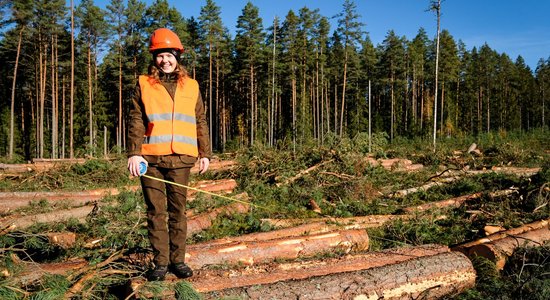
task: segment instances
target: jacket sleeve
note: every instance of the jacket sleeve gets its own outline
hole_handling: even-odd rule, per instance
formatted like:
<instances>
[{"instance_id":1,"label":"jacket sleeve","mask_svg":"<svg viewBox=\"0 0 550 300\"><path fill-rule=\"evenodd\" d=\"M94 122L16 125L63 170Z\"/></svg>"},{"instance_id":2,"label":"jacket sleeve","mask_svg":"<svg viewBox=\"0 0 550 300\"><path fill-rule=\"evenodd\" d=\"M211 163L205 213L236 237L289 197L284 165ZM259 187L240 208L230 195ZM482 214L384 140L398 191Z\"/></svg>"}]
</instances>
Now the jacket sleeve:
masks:
<instances>
[{"instance_id":1,"label":"jacket sleeve","mask_svg":"<svg viewBox=\"0 0 550 300\"><path fill-rule=\"evenodd\" d=\"M141 148L145 132L146 124L145 124L147 119L145 114L145 110L142 103L141 98L141 89L138 82L136 85L130 106L129 110L128 123L128 133L127 156L129 157L135 155L141 155Z\"/></svg>"},{"instance_id":2,"label":"jacket sleeve","mask_svg":"<svg viewBox=\"0 0 550 300\"><path fill-rule=\"evenodd\" d=\"M205 110L201 94L199 93L195 108L196 120L197 136L198 146L199 158L205 157L211 159L212 154L210 144L209 130L206 118Z\"/></svg>"}]
</instances>

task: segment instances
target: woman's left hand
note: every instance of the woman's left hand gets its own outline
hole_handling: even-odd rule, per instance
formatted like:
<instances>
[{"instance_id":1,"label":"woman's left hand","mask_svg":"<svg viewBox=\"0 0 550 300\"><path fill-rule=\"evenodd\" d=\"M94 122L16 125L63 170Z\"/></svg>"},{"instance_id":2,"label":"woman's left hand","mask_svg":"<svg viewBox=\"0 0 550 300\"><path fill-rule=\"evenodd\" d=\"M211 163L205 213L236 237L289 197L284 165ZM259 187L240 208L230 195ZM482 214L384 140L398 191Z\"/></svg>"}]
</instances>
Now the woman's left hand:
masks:
<instances>
[{"instance_id":1,"label":"woman's left hand","mask_svg":"<svg viewBox=\"0 0 550 300\"><path fill-rule=\"evenodd\" d=\"M199 160L199 174L203 174L204 173L208 170L209 164L209 158L204 157Z\"/></svg>"}]
</instances>

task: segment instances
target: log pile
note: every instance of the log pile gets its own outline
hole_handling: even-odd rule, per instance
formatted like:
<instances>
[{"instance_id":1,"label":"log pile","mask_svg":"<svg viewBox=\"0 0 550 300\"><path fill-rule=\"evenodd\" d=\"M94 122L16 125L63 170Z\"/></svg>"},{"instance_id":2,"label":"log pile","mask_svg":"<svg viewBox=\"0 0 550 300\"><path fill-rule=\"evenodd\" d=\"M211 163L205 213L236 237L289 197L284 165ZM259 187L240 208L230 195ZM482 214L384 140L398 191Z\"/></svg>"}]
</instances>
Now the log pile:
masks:
<instances>
[{"instance_id":1,"label":"log pile","mask_svg":"<svg viewBox=\"0 0 550 300\"><path fill-rule=\"evenodd\" d=\"M411 298L434 299L459 293L475 285L475 272L471 263L465 256L457 252L450 252L447 247L435 245L425 245L417 247L393 249L376 252L346 256L339 258L272 264L261 264L250 267L228 270L201 270L189 280L195 289L203 294L204 299L215 299L236 297L247 294L247 299L395 299ZM135 280L129 283L129 291L139 298L149 298L153 295L143 280ZM172 289L168 289L160 296L164 299L175 299ZM168 284L173 283L175 278L170 276Z\"/></svg>"},{"instance_id":2,"label":"log pile","mask_svg":"<svg viewBox=\"0 0 550 300\"><path fill-rule=\"evenodd\" d=\"M87 204L91 202L98 201L107 196L115 196L119 194L123 191L129 191L134 192L142 188L138 185L132 185L119 188L98 189L85 191L65 192L0 192L0 213L7 213L17 208L26 206L33 201L44 200L51 204L58 202L63 201L71 206L79 206ZM220 180L210 180L206 181L190 182L189 186L213 193L217 193L221 194L230 193L236 188L237 184L234 179L224 179ZM194 190L188 190L188 196L187 201L193 201L196 197L198 192Z\"/></svg>"},{"instance_id":3,"label":"log pile","mask_svg":"<svg viewBox=\"0 0 550 300\"><path fill-rule=\"evenodd\" d=\"M195 272L195 276L189 279L195 289L207 299L229 298L244 295L251 299L406 299L414 298L435 299L456 295L474 286L476 275L469 257L476 255L487 257L496 263L501 270L508 256L518 247L540 245L550 240L550 233L547 220L531 223L518 228L492 234L483 239L457 246L452 251L445 246L431 245L390 249L378 252L368 252L369 237L364 229L377 227L394 220L407 220L416 213L435 208L459 206L468 201L480 198L483 193L475 193L437 202L406 208L403 215L380 215L346 218L276 219L262 219L263 222L280 229L221 239L187 246L186 262ZM97 275L96 269L85 262L79 261L54 265L29 265L29 269L36 268L41 271L32 273L28 271L14 278L26 284L37 280L46 273L61 274L80 278L67 293L66 297L77 295L84 282ZM0 219L0 228L4 231L23 228L37 222L52 222L71 217L82 219L90 215L99 206L90 205L48 214ZM188 233L193 234L212 226L214 220L224 215L247 213L251 206L241 202L236 202L188 218ZM160 296L149 290L142 276L129 280L127 298L147 298ZM194 182L195 187L212 192L231 192L237 187L234 180ZM75 237L52 232L48 237L50 241L64 247L74 243ZM428 188L441 182L457 180L459 176L452 176L412 190L397 191L398 196ZM398 160L379 161L380 166L393 170L403 167L403 162ZM6 196L0 193L0 208L4 199L8 199L6 203L17 197L36 199L37 195L14 194ZM289 184L319 167L318 164L280 183ZM142 265L149 258L124 258L128 262ZM99 195L116 195L120 190L93 191ZM161 299L175 299L172 289L167 289ZM515 190L503 190L489 195L495 197L516 192ZM318 258L327 253L338 253L339 258ZM528 174L534 170L514 170L515 174ZM52 194L51 197L79 197L75 194L68 195ZM167 284L175 284L176 278L170 274ZM248 203L246 193L235 197ZM190 190L190 201L195 194ZM122 258L121 254L110 261ZM223 168L233 165L227 162ZM87 197L95 195L90 192Z\"/></svg>"},{"instance_id":4,"label":"log pile","mask_svg":"<svg viewBox=\"0 0 550 300\"><path fill-rule=\"evenodd\" d=\"M459 245L452 249L466 254L470 257L477 256L482 256L494 262L498 270L503 270L507 258L512 255L517 248L522 247L528 247L541 246L550 240L550 232L549 225L550 219L533 222L525 225L489 235L487 237Z\"/></svg>"}]
</instances>

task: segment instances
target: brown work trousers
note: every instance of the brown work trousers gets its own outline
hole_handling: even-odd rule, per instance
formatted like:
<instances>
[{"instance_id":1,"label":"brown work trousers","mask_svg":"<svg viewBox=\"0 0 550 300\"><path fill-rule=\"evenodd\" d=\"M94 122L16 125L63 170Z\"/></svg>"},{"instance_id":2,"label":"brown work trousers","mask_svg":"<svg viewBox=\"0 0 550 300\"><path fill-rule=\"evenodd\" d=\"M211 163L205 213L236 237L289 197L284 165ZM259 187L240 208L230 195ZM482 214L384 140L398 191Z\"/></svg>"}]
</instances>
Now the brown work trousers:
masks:
<instances>
[{"instance_id":1,"label":"brown work trousers","mask_svg":"<svg viewBox=\"0 0 550 300\"><path fill-rule=\"evenodd\" d=\"M187 189L182 187L170 184L141 176L142 189L147 207L148 229L149 240L155 255L154 260L155 265L168 265L171 263L183 263L185 258L185 252L187 229L187 219L185 214ZM188 183L190 171L190 167L174 168L164 168L149 165L146 175L185 185L189 184Z\"/></svg>"}]
</instances>

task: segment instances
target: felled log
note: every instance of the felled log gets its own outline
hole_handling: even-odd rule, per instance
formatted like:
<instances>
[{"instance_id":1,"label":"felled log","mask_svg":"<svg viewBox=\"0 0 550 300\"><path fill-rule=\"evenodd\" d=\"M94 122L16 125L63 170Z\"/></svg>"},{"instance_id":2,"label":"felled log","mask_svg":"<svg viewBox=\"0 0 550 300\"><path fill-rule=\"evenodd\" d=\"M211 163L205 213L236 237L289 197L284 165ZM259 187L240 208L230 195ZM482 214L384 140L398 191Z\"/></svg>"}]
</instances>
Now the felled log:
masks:
<instances>
[{"instance_id":1,"label":"felled log","mask_svg":"<svg viewBox=\"0 0 550 300\"><path fill-rule=\"evenodd\" d=\"M259 285L250 285L218 291L204 293L204 299L215 299L243 295L247 295L247 299L389 299L438 299L458 294L475 285L475 271L470 260L464 254L457 252L447 252L440 254L413 258L397 263L391 263L376 267L363 266L358 263L354 265L355 270L340 272L294 280L281 281ZM307 269L302 273L310 273Z\"/></svg>"},{"instance_id":2,"label":"felled log","mask_svg":"<svg viewBox=\"0 0 550 300\"><path fill-rule=\"evenodd\" d=\"M306 223L319 222L332 223L336 223L344 226L348 229L360 229L380 227L387 222L399 219L407 219L411 217L407 215L370 215L366 216L343 218L318 218L296 219L261 219L262 223L268 224L274 227L290 227L300 225Z\"/></svg>"},{"instance_id":3,"label":"felled log","mask_svg":"<svg viewBox=\"0 0 550 300\"><path fill-rule=\"evenodd\" d=\"M190 186L199 189L209 192L214 193L232 193L237 186L237 182L233 179L223 179L221 180L213 180L201 181L194 183L190 183ZM193 201L200 192L194 190L188 189L187 194L187 201Z\"/></svg>"},{"instance_id":4,"label":"felled log","mask_svg":"<svg viewBox=\"0 0 550 300\"><path fill-rule=\"evenodd\" d=\"M40 159L34 158L32 163L22 164L0 164L0 172L13 174L48 170L60 165L69 164L84 163L87 159Z\"/></svg>"},{"instance_id":5,"label":"felled log","mask_svg":"<svg viewBox=\"0 0 550 300\"><path fill-rule=\"evenodd\" d=\"M0 213L6 213L14 209L29 205L31 201L45 200L49 203L53 203L61 201L65 201L71 205L69 206L80 206L93 201L97 201L109 195L117 195L124 190L135 191L141 188L136 185L134 186L126 186L122 188L115 188L99 189L84 191L77 191L49 192L45 191L41 192L40 191L32 192L0 192Z\"/></svg>"},{"instance_id":6,"label":"felled log","mask_svg":"<svg viewBox=\"0 0 550 300\"><path fill-rule=\"evenodd\" d=\"M364 250L368 248L369 239L367 233L363 230L344 230L340 231L298 237L284 238L263 241L237 242L219 245L213 245L209 247L188 248L186 252L186 262L191 268L196 269L209 265L230 264L236 264L241 263L246 265L250 265L270 261L276 259L294 259L300 257L311 256L320 252L324 252L336 249L347 252L353 249Z\"/></svg>"},{"instance_id":7,"label":"felled log","mask_svg":"<svg viewBox=\"0 0 550 300\"><path fill-rule=\"evenodd\" d=\"M37 223L49 223L65 221L71 218L82 220L92 212L96 206L92 205L66 210L62 210L34 215L18 217L16 216L11 216L0 220L0 228L12 228L12 230L19 229L23 229Z\"/></svg>"},{"instance_id":8,"label":"felled log","mask_svg":"<svg viewBox=\"0 0 550 300\"><path fill-rule=\"evenodd\" d=\"M495 166L490 169L484 170L469 170L466 172L470 175L474 175L492 173L498 173L502 174L515 175L519 177L529 177L534 175L540 171L542 169L539 167L534 168L514 167L497 167Z\"/></svg>"},{"instance_id":9,"label":"felled log","mask_svg":"<svg viewBox=\"0 0 550 300\"><path fill-rule=\"evenodd\" d=\"M312 223L307 223L296 226L273 230L271 231L251 233L238 236L233 236L190 245L189 244L188 249L199 249L212 246L240 242L244 242L261 241L301 236L318 234L345 229L357 229L338 225L336 224L328 224L324 222L316 222Z\"/></svg>"},{"instance_id":10,"label":"felled log","mask_svg":"<svg viewBox=\"0 0 550 300\"><path fill-rule=\"evenodd\" d=\"M519 235L528 231L544 228L548 228L550 222L550 218L545 220L541 220L526 224L519 227L513 228L505 231L499 232L492 234L480 239L461 244L453 247L453 251L459 251L465 254L468 254L470 248L476 245L488 243L511 236Z\"/></svg>"},{"instance_id":11,"label":"felled log","mask_svg":"<svg viewBox=\"0 0 550 300\"><path fill-rule=\"evenodd\" d=\"M391 193L392 198L393 197L403 197L416 192L425 191L433 187L442 185L456 181L463 178L462 176L452 176L454 177L450 177L442 178L437 181L433 181L425 184L421 186L404 189L395 191Z\"/></svg>"},{"instance_id":12,"label":"felled log","mask_svg":"<svg viewBox=\"0 0 550 300\"><path fill-rule=\"evenodd\" d=\"M74 260L62 262L41 264L35 263L25 263L21 266L23 270L19 273L14 274L10 274L6 279L14 283L14 285L21 286L26 286L34 283L40 280L43 276L47 274L52 275L66 275L73 271L77 270L86 266L88 263L85 259L79 258Z\"/></svg>"},{"instance_id":13,"label":"felled log","mask_svg":"<svg viewBox=\"0 0 550 300\"><path fill-rule=\"evenodd\" d=\"M513 175L520 177L528 177L532 176L537 173L542 169L538 167L533 168L517 167L499 167L495 166L488 169L475 170L471 170L467 168L460 170L446 170L444 176L443 174L436 177L463 176L469 176L486 174L493 173L497 173Z\"/></svg>"},{"instance_id":14,"label":"felled log","mask_svg":"<svg viewBox=\"0 0 550 300\"><path fill-rule=\"evenodd\" d=\"M56 245L64 249L67 249L73 246L76 241L76 234L72 232L51 232L43 234L48 238L48 239L51 244Z\"/></svg>"},{"instance_id":15,"label":"felled log","mask_svg":"<svg viewBox=\"0 0 550 300\"><path fill-rule=\"evenodd\" d=\"M364 159L372 166L375 167L380 166L387 170L392 171L415 171L419 170L423 168L423 164L413 164L411 160L407 159L400 158L382 159L376 159L371 156Z\"/></svg>"},{"instance_id":16,"label":"felled log","mask_svg":"<svg viewBox=\"0 0 550 300\"><path fill-rule=\"evenodd\" d=\"M349 255L339 258L327 258L319 260L311 260L299 262L294 262L271 265L260 265L234 270L230 273L224 270L202 270L195 276L189 280L197 291L206 293L228 289L263 284L269 284L281 281L298 280L337 273L357 271L380 267L385 265L396 264L420 257L429 256L450 252L448 247L440 245L423 245L415 247L406 247L354 255Z\"/></svg>"},{"instance_id":17,"label":"felled log","mask_svg":"<svg viewBox=\"0 0 550 300\"><path fill-rule=\"evenodd\" d=\"M98 201L109 195L114 196L120 194L123 190L132 191L136 191L142 189L138 184L121 188L112 188L83 191L43 192L0 192L0 213L6 213L17 208L27 206L32 201L45 200L50 203L54 203L60 201L66 201L72 206L80 206L93 201ZM198 188L205 191L215 193L231 193L237 185L236 181L232 179L224 179L220 180L212 180L195 182L191 182L189 186ZM191 201L195 199L197 192L193 190L188 190L188 196L187 201Z\"/></svg>"},{"instance_id":18,"label":"felled log","mask_svg":"<svg viewBox=\"0 0 550 300\"><path fill-rule=\"evenodd\" d=\"M411 207L404 208L403 210L408 213L419 212L426 211L435 208L454 207L458 207L467 201L480 198L484 193L479 192L473 194L465 195L444 200L440 201L426 203L419 205Z\"/></svg>"},{"instance_id":19,"label":"felled log","mask_svg":"<svg viewBox=\"0 0 550 300\"><path fill-rule=\"evenodd\" d=\"M0 172L4 173L15 174L30 172L32 172L34 169L32 165L33 164L10 164L0 163Z\"/></svg>"},{"instance_id":20,"label":"felled log","mask_svg":"<svg viewBox=\"0 0 550 300\"><path fill-rule=\"evenodd\" d=\"M481 192L477 192L479 193L475 193L456 197L439 201L426 203L420 205L404 208L403 210L408 213L425 211L436 208L455 207L460 207L463 203L480 198L484 194ZM517 192L516 190L512 189L506 189L508 190L503 190L492 192L488 195L491 197L499 197L508 195Z\"/></svg>"},{"instance_id":21,"label":"felled log","mask_svg":"<svg viewBox=\"0 0 550 300\"><path fill-rule=\"evenodd\" d=\"M36 158L32 160L32 165L34 166L34 170L38 172L50 170L52 169L63 165L82 164L86 162L86 159L82 158L77 158L69 159L71 158L59 159L52 159Z\"/></svg>"},{"instance_id":22,"label":"felled log","mask_svg":"<svg viewBox=\"0 0 550 300\"><path fill-rule=\"evenodd\" d=\"M337 258L326 258L276 264L261 264L242 268L220 269L210 269L196 270L195 275L187 280L191 283L195 290L211 297L218 293L220 294L227 289L265 285L294 280L305 280L309 278L328 275L336 273L352 272L380 267L386 265L400 263L420 257L436 255L449 252L449 247L438 245L422 245L422 246L391 249L378 252L368 252L363 254L347 255ZM169 287L176 282L175 276L169 275L166 279L167 287L161 295L156 295L144 285L145 280L141 278L133 278L128 282L127 291L128 295L134 293L138 299L151 298L155 296L164 299L175 299L173 289Z\"/></svg>"},{"instance_id":23,"label":"felled log","mask_svg":"<svg viewBox=\"0 0 550 300\"><path fill-rule=\"evenodd\" d=\"M539 229L527 231L521 234L510 236L490 242L471 246L467 255L471 257L476 256L482 256L494 262L498 270L502 270L504 268L507 258L512 255L517 248L522 247L531 247L542 246L545 242L550 241L550 230L547 226Z\"/></svg>"},{"instance_id":24,"label":"felled log","mask_svg":"<svg viewBox=\"0 0 550 300\"><path fill-rule=\"evenodd\" d=\"M189 235L196 233L212 226L212 222L219 216L224 215L242 213L248 212L250 208L249 204L239 202L235 202L231 204L223 207L219 207L207 212L189 217L187 223L187 231ZM241 200L248 198L247 197L246 192L241 194L234 197Z\"/></svg>"},{"instance_id":25,"label":"felled log","mask_svg":"<svg viewBox=\"0 0 550 300\"><path fill-rule=\"evenodd\" d=\"M218 171L229 170L237 165L237 162L232 160L226 160L212 159L210 162L208 170L210 172ZM195 174L199 172L199 165L197 162L190 170L192 174Z\"/></svg>"},{"instance_id":26,"label":"felled log","mask_svg":"<svg viewBox=\"0 0 550 300\"><path fill-rule=\"evenodd\" d=\"M448 173L449 176L440 178L437 176L439 180L429 182L421 186L404 189L393 192L389 194L393 197L403 197L409 194L422 191L425 191L435 186L438 186L453 182L461 179L465 176L470 176L493 173L498 173L515 175L521 177L528 177L532 176L540 171L540 168L529 168L507 167L493 167L492 169L482 170L474 170L450 171Z\"/></svg>"}]
</instances>

